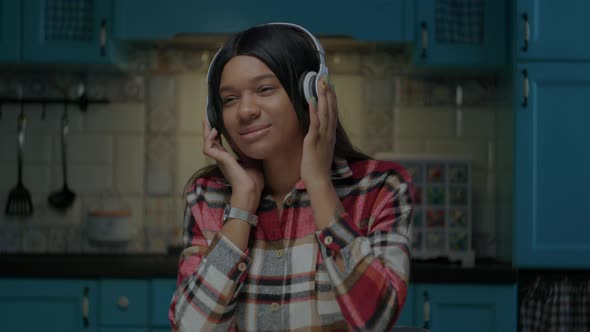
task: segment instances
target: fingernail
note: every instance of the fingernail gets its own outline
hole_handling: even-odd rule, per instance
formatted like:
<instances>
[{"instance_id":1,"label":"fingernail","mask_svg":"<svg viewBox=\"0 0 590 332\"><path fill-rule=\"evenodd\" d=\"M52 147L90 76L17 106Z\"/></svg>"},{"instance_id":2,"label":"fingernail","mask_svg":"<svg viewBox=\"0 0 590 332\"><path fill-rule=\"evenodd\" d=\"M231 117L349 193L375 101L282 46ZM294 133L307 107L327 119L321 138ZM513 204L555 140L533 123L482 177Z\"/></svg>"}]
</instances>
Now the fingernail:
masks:
<instances>
[{"instance_id":1,"label":"fingernail","mask_svg":"<svg viewBox=\"0 0 590 332\"><path fill-rule=\"evenodd\" d=\"M313 107L317 107L317 100L315 96L312 96L311 99L311 103L315 106Z\"/></svg>"},{"instance_id":2,"label":"fingernail","mask_svg":"<svg viewBox=\"0 0 590 332\"><path fill-rule=\"evenodd\" d=\"M326 73L323 78L322 82L322 86L325 90L326 87L329 83L329 75L330 74Z\"/></svg>"},{"instance_id":3,"label":"fingernail","mask_svg":"<svg viewBox=\"0 0 590 332\"><path fill-rule=\"evenodd\" d=\"M335 86L331 83L330 82L329 86L331 90L331 91L335 93Z\"/></svg>"}]
</instances>

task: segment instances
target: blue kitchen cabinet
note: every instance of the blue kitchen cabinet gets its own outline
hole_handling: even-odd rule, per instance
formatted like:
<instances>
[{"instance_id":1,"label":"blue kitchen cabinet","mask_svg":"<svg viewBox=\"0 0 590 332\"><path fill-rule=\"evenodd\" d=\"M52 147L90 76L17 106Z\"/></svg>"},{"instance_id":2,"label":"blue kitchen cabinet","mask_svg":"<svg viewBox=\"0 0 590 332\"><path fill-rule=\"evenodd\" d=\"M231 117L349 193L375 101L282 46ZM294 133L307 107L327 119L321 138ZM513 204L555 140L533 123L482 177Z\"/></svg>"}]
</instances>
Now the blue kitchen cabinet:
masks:
<instances>
[{"instance_id":1,"label":"blue kitchen cabinet","mask_svg":"<svg viewBox=\"0 0 590 332\"><path fill-rule=\"evenodd\" d=\"M481 1L481 5L473 5L478 2L464 1L462 7L453 7L455 1L445 0L415 0L414 39L413 61L417 66L453 67L501 68L507 64L508 54L507 42L508 38L508 8L505 0Z\"/></svg>"},{"instance_id":2,"label":"blue kitchen cabinet","mask_svg":"<svg viewBox=\"0 0 590 332\"><path fill-rule=\"evenodd\" d=\"M0 282L0 331L42 331L78 332L83 331L89 332L97 331L97 323L96 308L98 296L96 282L91 280L63 279L56 280L46 279L12 279L2 278Z\"/></svg>"},{"instance_id":3,"label":"blue kitchen cabinet","mask_svg":"<svg viewBox=\"0 0 590 332\"><path fill-rule=\"evenodd\" d=\"M152 294L151 317L151 326L165 329L166 328L170 329L170 322L168 318L168 313L173 295L176 288L176 279L164 279L160 278L152 280L151 290Z\"/></svg>"},{"instance_id":4,"label":"blue kitchen cabinet","mask_svg":"<svg viewBox=\"0 0 590 332\"><path fill-rule=\"evenodd\" d=\"M104 279L99 281L99 291L100 295L99 306L99 320L101 327L148 327L150 319L150 281L142 279Z\"/></svg>"},{"instance_id":5,"label":"blue kitchen cabinet","mask_svg":"<svg viewBox=\"0 0 590 332\"><path fill-rule=\"evenodd\" d=\"M434 284L415 284L415 291L414 310L416 319L413 326L425 327L434 332L444 332L448 331L459 332L504 332L517 331L517 285L468 285ZM430 309L430 314L425 313L425 307Z\"/></svg>"},{"instance_id":6,"label":"blue kitchen cabinet","mask_svg":"<svg viewBox=\"0 0 590 332\"><path fill-rule=\"evenodd\" d=\"M89 0L71 1L23 0L22 63L57 63L80 64L102 64L114 62L115 46L111 38L112 22L112 4L110 0L93 1Z\"/></svg>"},{"instance_id":7,"label":"blue kitchen cabinet","mask_svg":"<svg viewBox=\"0 0 590 332\"><path fill-rule=\"evenodd\" d=\"M590 10L590 2L586 0L574 0L563 3L559 1L520 0L516 1L515 19L515 32L513 38L516 55L519 60L590 60L590 45L587 41L587 32L589 27L588 14Z\"/></svg>"},{"instance_id":8,"label":"blue kitchen cabinet","mask_svg":"<svg viewBox=\"0 0 590 332\"><path fill-rule=\"evenodd\" d=\"M132 0L118 0L114 2L115 24L115 33L118 40L165 40L181 33L212 35L217 34L229 34L240 31L254 25L270 22L289 22L302 25L318 36L349 36L360 40L392 42L410 41L412 37L412 30L413 9L412 0L371 0L362 2L322 1L305 0L288 2L271 0L243 1L236 0L214 1L200 1L174 0L166 2L155 0L136 1Z\"/></svg>"},{"instance_id":9,"label":"blue kitchen cabinet","mask_svg":"<svg viewBox=\"0 0 590 332\"><path fill-rule=\"evenodd\" d=\"M515 212L514 265L518 267L557 268L590 268L590 242L587 237L590 230L590 219L587 209L588 185L590 181L590 139L587 126L590 121L590 113L588 109L588 97L590 93L590 63L578 63L526 62L516 64L515 75L515 178Z\"/></svg>"},{"instance_id":10,"label":"blue kitchen cabinet","mask_svg":"<svg viewBox=\"0 0 590 332\"><path fill-rule=\"evenodd\" d=\"M414 315L414 303L415 299L414 287L411 283L408 288L407 298L401 313L396 322L396 326L413 326L415 320Z\"/></svg>"},{"instance_id":11,"label":"blue kitchen cabinet","mask_svg":"<svg viewBox=\"0 0 590 332\"><path fill-rule=\"evenodd\" d=\"M0 0L0 62L19 62L21 51L21 11L20 6L18 1L10 0Z\"/></svg>"}]
</instances>

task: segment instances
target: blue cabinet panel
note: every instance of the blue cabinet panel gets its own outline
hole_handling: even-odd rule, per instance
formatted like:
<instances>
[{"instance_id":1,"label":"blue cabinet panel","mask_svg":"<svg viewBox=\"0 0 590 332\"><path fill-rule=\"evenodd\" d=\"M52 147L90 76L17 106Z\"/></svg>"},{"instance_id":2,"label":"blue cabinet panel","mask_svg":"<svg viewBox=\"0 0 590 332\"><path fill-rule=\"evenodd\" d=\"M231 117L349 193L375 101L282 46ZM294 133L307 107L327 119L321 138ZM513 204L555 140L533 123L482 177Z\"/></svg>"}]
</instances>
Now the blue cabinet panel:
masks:
<instances>
[{"instance_id":1,"label":"blue cabinet panel","mask_svg":"<svg viewBox=\"0 0 590 332\"><path fill-rule=\"evenodd\" d=\"M414 317L414 303L415 299L414 286L410 285L408 288L408 292L406 301L401 313L396 323L396 326L413 326L415 318Z\"/></svg>"},{"instance_id":2,"label":"blue cabinet panel","mask_svg":"<svg viewBox=\"0 0 590 332\"><path fill-rule=\"evenodd\" d=\"M21 54L21 14L20 1L8 0L0 0L0 61L5 62L18 62Z\"/></svg>"},{"instance_id":3,"label":"blue cabinet panel","mask_svg":"<svg viewBox=\"0 0 590 332\"><path fill-rule=\"evenodd\" d=\"M428 328L434 332L444 332L448 331L461 332L475 331L482 332L508 332L517 330L517 290L516 285L455 285L433 284L417 284L415 288L416 295L415 308L416 317L422 317L415 325L422 327L424 323L424 302L426 297L430 302L430 320Z\"/></svg>"},{"instance_id":4,"label":"blue cabinet panel","mask_svg":"<svg viewBox=\"0 0 590 332\"><path fill-rule=\"evenodd\" d=\"M515 15L515 47L518 59L590 60L590 45L587 41L587 32L589 27L588 14L590 10L590 2L586 0L572 0L565 3L558 1L524 0L518 0ZM529 37L528 43L525 36Z\"/></svg>"},{"instance_id":5,"label":"blue cabinet panel","mask_svg":"<svg viewBox=\"0 0 590 332\"><path fill-rule=\"evenodd\" d=\"M97 331L96 307L98 295L96 291L96 285L95 281L76 280L13 279L0 279L0 310L2 317L0 324L0 331L58 331L62 332Z\"/></svg>"},{"instance_id":6,"label":"blue cabinet panel","mask_svg":"<svg viewBox=\"0 0 590 332\"><path fill-rule=\"evenodd\" d=\"M469 10L461 11L461 15L454 16L437 4L438 0L420 0L414 2L416 6L416 17L414 21L414 44L413 61L416 65L500 68L505 65L508 57L507 45L508 31L507 27L508 19L506 0L482 1L485 5L483 9L483 21L480 26L483 30L481 42L473 43L450 41L445 38L441 38L437 36L445 36L449 29L460 24L453 24L448 21L459 20L464 23L468 21L474 25L481 21L475 16L468 20L461 16L467 14ZM463 25L460 31L472 31L473 29ZM437 21L437 11L440 16Z\"/></svg>"},{"instance_id":7,"label":"blue cabinet panel","mask_svg":"<svg viewBox=\"0 0 590 332\"><path fill-rule=\"evenodd\" d=\"M81 63L88 64L111 63L114 59L114 45L111 39L111 26L112 8L110 0L92 1L77 1L66 6L59 2L49 2L45 0L24 0L23 15L24 19L23 30L23 48L22 61L28 63Z\"/></svg>"},{"instance_id":8,"label":"blue cabinet panel","mask_svg":"<svg viewBox=\"0 0 590 332\"><path fill-rule=\"evenodd\" d=\"M515 119L516 132L515 139L515 258L515 265L519 267L590 268L590 242L587 237L590 230L590 217L587 210L588 185L590 181L590 139L587 128L590 121L590 113L588 109L588 97L590 93L590 63L522 63L517 66L515 81L516 92ZM528 77L529 95L524 106L524 77Z\"/></svg>"},{"instance_id":9,"label":"blue cabinet panel","mask_svg":"<svg viewBox=\"0 0 590 332\"><path fill-rule=\"evenodd\" d=\"M409 41L412 37L410 30L413 8L410 0L372 0L368 2L316 1L308 0L292 1L258 0L254 2L234 0L216 1L199 1L177 0L165 2L154 0L147 0L140 2L132 0L116 0L115 4L115 32L118 39L127 40L154 40L170 38L179 33L228 34L243 30L251 26L269 22L292 22L303 26L315 34L323 36L350 36L361 40L380 41ZM337 10L337 14L331 15Z\"/></svg>"},{"instance_id":10,"label":"blue cabinet panel","mask_svg":"<svg viewBox=\"0 0 590 332\"><path fill-rule=\"evenodd\" d=\"M151 321L151 326L166 327L170 328L170 322L168 318L168 312L174 292L176 288L176 279L152 279L152 289Z\"/></svg>"},{"instance_id":11,"label":"blue cabinet panel","mask_svg":"<svg viewBox=\"0 0 590 332\"><path fill-rule=\"evenodd\" d=\"M100 324L103 326L124 326L145 327L149 326L150 289L148 280L118 279L100 280Z\"/></svg>"}]
</instances>

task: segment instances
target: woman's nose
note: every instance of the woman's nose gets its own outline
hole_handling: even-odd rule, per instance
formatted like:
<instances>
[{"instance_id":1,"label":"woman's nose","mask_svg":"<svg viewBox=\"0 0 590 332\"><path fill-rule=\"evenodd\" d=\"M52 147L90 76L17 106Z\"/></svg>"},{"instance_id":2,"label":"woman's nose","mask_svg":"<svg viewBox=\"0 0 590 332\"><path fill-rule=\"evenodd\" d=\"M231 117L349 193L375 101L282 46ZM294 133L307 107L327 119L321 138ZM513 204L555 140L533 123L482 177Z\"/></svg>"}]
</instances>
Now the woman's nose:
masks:
<instances>
[{"instance_id":1,"label":"woman's nose","mask_svg":"<svg viewBox=\"0 0 590 332\"><path fill-rule=\"evenodd\" d=\"M245 120L250 120L259 116L260 112L259 104L258 106L255 96L244 95L241 99L238 112L240 119Z\"/></svg>"}]
</instances>

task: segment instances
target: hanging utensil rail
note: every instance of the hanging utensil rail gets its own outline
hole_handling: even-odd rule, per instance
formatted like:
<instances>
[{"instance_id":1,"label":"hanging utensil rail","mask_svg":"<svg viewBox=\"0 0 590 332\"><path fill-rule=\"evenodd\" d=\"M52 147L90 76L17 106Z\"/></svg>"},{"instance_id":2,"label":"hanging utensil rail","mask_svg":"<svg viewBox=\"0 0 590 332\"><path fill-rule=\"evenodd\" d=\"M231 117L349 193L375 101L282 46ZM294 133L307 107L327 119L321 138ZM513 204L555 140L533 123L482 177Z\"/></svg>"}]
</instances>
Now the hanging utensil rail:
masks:
<instances>
[{"instance_id":1,"label":"hanging utensil rail","mask_svg":"<svg viewBox=\"0 0 590 332\"><path fill-rule=\"evenodd\" d=\"M108 104L110 100L106 99L94 99L86 98L83 94L83 96L74 99L54 98L12 98L0 98L0 105L11 104L23 105L34 104L48 105L52 104L67 105L77 105L80 111L85 112L90 104Z\"/></svg>"}]
</instances>

